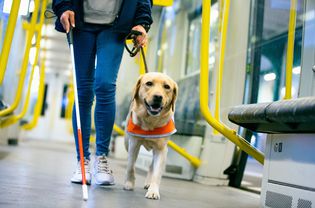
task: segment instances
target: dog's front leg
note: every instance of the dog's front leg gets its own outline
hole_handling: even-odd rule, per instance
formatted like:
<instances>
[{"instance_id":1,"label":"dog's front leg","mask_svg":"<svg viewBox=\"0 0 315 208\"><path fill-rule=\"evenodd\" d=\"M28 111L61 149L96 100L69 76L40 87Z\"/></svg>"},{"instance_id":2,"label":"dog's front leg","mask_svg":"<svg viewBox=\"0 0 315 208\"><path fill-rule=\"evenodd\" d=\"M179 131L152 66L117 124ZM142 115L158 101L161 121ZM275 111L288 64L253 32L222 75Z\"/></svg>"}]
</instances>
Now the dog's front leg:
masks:
<instances>
[{"instance_id":1,"label":"dog's front leg","mask_svg":"<svg viewBox=\"0 0 315 208\"><path fill-rule=\"evenodd\" d=\"M151 182L148 190L145 196L146 198L151 199L158 199L160 198L159 189L161 179L163 170L164 170L167 154L167 146L164 146L163 149L159 150L154 150L153 153L153 169L151 178Z\"/></svg>"},{"instance_id":2,"label":"dog's front leg","mask_svg":"<svg viewBox=\"0 0 315 208\"><path fill-rule=\"evenodd\" d=\"M144 189L148 189L150 186L152 176L154 161L154 159L152 159L152 161L148 171L147 176L145 180Z\"/></svg>"},{"instance_id":3,"label":"dog's front leg","mask_svg":"<svg viewBox=\"0 0 315 208\"><path fill-rule=\"evenodd\" d=\"M125 190L132 190L134 189L135 181L135 163L139 152L140 146L140 144L136 138L131 137L129 138L128 153L128 161L127 168L126 179L124 187Z\"/></svg>"}]
</instances>

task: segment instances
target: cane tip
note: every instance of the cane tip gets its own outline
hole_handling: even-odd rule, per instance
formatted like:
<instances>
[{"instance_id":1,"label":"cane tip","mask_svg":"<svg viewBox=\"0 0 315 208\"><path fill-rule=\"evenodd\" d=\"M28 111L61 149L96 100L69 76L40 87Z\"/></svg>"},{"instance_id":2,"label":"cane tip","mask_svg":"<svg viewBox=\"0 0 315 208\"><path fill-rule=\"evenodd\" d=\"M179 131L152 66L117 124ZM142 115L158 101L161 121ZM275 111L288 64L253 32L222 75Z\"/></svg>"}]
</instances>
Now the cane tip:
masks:
<instances>
[{"instance_id":1,"label":"cane tip","mask_svg":"<svg viewBox=\"0 0 315 208\"><path fill-rule=\"evenodd\" d=\"M83 185L82 186L83 196L83 200L86 201L88 200L88 192L87 185L85 184Z\"/></svg>"}]
</instances>

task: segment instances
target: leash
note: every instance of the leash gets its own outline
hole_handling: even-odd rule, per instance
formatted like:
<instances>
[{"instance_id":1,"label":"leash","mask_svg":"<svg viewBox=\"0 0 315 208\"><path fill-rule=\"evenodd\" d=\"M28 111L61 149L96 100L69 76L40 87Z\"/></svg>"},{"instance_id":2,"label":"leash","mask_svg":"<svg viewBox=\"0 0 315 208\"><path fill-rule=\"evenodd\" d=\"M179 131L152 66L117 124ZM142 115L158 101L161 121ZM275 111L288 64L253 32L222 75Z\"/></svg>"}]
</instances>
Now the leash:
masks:
<instances>
[{"instance_id":1,"label":"leash","mask_svg":"<svg viewBox=\"0 0 315 208\"><path fill-rule=\"evenodd\" d=\"M136 46L136 40L137 36L142 35L141 31L131 30L131 32L126 36L124 45L130 56L131 57L135 57L140 50L141 53L145 68L145 73L148 73L148 68L145 55L144 50L142 46ZM128 47L126 41L132 39L134 44L133 48L131 49Z\"/></svg>"}]
</instances>

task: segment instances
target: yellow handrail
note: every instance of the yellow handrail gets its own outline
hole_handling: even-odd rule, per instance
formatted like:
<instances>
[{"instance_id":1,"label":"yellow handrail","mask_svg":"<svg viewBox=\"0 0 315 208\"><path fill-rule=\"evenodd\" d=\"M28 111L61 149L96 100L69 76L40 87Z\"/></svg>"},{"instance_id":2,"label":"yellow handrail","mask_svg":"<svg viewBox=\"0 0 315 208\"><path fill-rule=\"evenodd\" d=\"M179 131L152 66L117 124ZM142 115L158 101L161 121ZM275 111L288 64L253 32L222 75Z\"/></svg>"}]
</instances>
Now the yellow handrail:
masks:
<instances>
[{"instance_id":1,"label":"yellow handrail","mask_svg":"<svg viewBox=\"0 0 315 208\"><path fill-rule=\"evenodd\" d=\"M219 64L218 71L216 87L215 109L214 115L216 120L220 120L220 103L221 99L222 83L223 74L224 66L226 42L226 38L228 25L229 14L230 6L230 0L225 0L227 1L222 0L223 8L223 15L221 29L220 35L221 33L220 46ZM214 134L218 134L218 133L214 128Z\"/></svg>"},{"instance_id":2,"label":"yellow handrail","mask_svg":"<svg viewBox=\"0 0 315 208\"><path fill-rule=\"evenodd\" d=\"M294 41L295 37L296 17L296 8L297 0L291 0L290 13L289 21L288 36L287 45L286 64L286 81L285 94L284 99L291 99L292 97L292 91L291 93L292 87L292 71L294 52Z\"/></svg>"},{"instance_id":3,"label":"yellow handrail","mask_svg":"<svg viewBox=\"0 0 315 208\"><path fill-rule=\"evenodd\" d=\"M14 116L7 117L4 119L0 121L0 128L3 128L11 125L15 123L21 119L22 118L23 118L27 111L29 103L31 91L32 83L35 70L33 66L32 68L29 81L27 92L25 99L24 105L21 112L17 115L12 115Z\"/></svg>"},{"instance_id":4,"label":"yellow handrail","mask_svg":"<svg viewBox=\"0 0 315 208\"><path fill-rule=\"evenodd\" d=\"M45 91L45 58L43 58L41 62L40 73L40 81L38 93L38 96L34 111L34 114L32 120L28 123L21 126L22 129L26 130L30 130L34 128L37 125L38 119L41 113L43 104L43 100Z\"/></svg>"},{"instance_id":5,"label":"yellow handrail","mask_svg":"<svg viewBox=\"0 0 315 208\"><path fill-rule=\"evenodd\" d=\"M173 0L153 0L153 5L156 6L172 6L173 4Z\"/></svg>"},{"instance_id":6,"label":"yellow handrail","mask_svg":"<svg viewBox=\"0 0 315 208\"><path fill-rule=\"evenodd\" d=\"M19 103L21 99L24 83L26 75L30 51L32 38L34 34L35 30L35 27L37 19L39 9L39 5L40 1L39 0L35 0L35 7L31 20L30 24L31 24L30 30L28 31L28 35L27 37L25 51L22 63L21 69L19 82L17 88L15 99L11 105L7 108L1 111L0 112L0 117L8 114L12 112L17 108Z\"/></svg>"},{"instance_id":7,"label":"yellow handrail","mask_svg":"<svg viewBox=\"0 0 315 208\"><path fill-rule=\"evenodd\" d=\"M119 125L114 124L113 129L115 131L120 135L124 135L125 133L123 129L118 126Z\"/></svg>"},{"instance_id":8,"label":"yellow handrail","mask_svg":"<svg viewBox=\"0 0 315 208\"><path fill-rule=\"evenodd\" d=\"M4 120L1 121L0 126L1 128L6 127L15 123L25 116L26 113L28 109L31 91L32 82L35 69L39 54L40 49L41 37L42 37L41 28L44 22L44 15L46 7L47 1L48 0L43 0L42 5L41 13L40 17L40 21L37 33L36 43L36 47L35 60L32 66L30 78L28 88L27 94L26 96L24 105L22 110L18 115L14 115L4 119Z\"/></svg>"},{"instance_id":9,"label":"yellow handrail","mask_svg":"<svg viewBox=\"0 0 315 208\"><path fill-rule=\"evenodd\" d=\"M256 149L252 146L243 138L236 133L236 131L231 129L225 125L221 122L217 120L212 116L208 106L209 96L208 88L209 78L208 63L208 59L210 28L210 14L211 0L203 0L202 5L202 22L201 45L201 60L200 83L200 104L201 112L204 117L209 124L218 131L231 141L237 145L237 146L248 154L252 156L259 162L262 164L264 163L264 155L260 151Z\"/></svg>"},{"instance_id":10,"label":"yellow handrail","mask_svg":"<svg viewBox=\"0 0 315 208\"><path fill-rule=\"evenodd\" d=\"M11 8L10 14L7 27L5 36L1 52L0 61L0 86L3 82L3 80L5 73L6 69L9 55L14 34L14 32L16 24L21 0L13 0L13 2Z\"/></svg>"},{"instance_id":11,"label":"yellow handrail","mask_svg":"<svg viewBox=\"0 0 315 208\"><path fill-rule=\"evenodd\" d=\"M188 160L191 164L192 165L196 168L198 168L201 164L202 163L200 159L187 153L185 149L177 145L177 144L170 140L168 140L168 146L169 146L175 151L182 156Z\"/></svg>"}]
</instances>

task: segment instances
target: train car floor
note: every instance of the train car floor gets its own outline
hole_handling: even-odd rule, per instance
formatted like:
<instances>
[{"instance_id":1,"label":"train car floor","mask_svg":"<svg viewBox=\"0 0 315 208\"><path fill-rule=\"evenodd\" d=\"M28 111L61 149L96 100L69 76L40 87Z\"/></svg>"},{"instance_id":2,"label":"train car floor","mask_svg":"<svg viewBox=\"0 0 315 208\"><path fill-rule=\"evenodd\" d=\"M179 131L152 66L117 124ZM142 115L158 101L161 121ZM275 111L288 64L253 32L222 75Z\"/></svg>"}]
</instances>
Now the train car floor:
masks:
<instances>
[{"instance_id":1,"label":"train car floor","mask_svg":"<svg viewBox=\"0 0 315 208\"><path fill-rule=\"evenodd\" d=\"M241 190L228 187L216 186L207 186L188 181L173 179L163 177L161 185L161 200L149 200L144 197L145 193L143 187L145 176L145 172L137 170L136 178L136 187L134 191L124 191L123 186L126 161L122 160L110 159L110 163L115 175L116 185L108 187L103 187L93 184L88 187L89 191L89 198L87 202L82 200L82 196L81 185L73 184L70 183L70 178L76 166L74 151L74 146L70 144L51 142L35 141L20 141L18 146L0 146L0 207L8 208L12 207L41 208L60 207L64 208L72 207L76 208L80 207L125 208L189 208L252 208L259 207L259 195Z\"/></svg>"}]
</instances>

